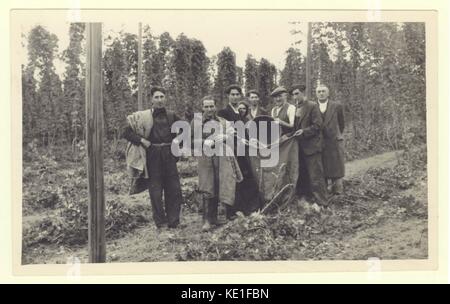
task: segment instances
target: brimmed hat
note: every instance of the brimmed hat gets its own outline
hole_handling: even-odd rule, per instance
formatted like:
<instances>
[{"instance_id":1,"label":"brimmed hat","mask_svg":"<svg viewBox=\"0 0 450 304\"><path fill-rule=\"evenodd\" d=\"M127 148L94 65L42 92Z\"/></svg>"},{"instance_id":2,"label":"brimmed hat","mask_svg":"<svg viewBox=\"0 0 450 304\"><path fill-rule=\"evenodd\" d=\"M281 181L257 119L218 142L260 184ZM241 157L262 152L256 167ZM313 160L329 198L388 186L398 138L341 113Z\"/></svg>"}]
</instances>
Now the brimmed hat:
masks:
<instances>
[{"instance_id":1,"label":"brimmed hat","mask_svg":"<svg viewBox=\"0 0 450 304\"><path fill-rule=\"evenodd\" d=\"M289 92L291 95L293 91L298 89L300 92L304 93L306 89L306 86L302 84L297 84L299 85L295 85L290 88Z\"/></svg>"},{"instance_id":2,"label":"brimmed hat","mask_svg":"<svg viewBox=\"0 0 450 304\"><path fill-rule=\"evenodd\" d=\"M246 95L248 98L250 95L251 94L255 94L259 97L260 97L260 93L256 90L249 90Z\"/></svg>"},{"instance_id":3,"label":"brimmed hat","mask_svg":"<svg viewBox=\"0 0 450 304\"><path fill-rule=\"evenodd\" d=\"M287 90L282 86L280 86L278 87L272 91L271 96L271 97L275 97L283 93L287 93Z\"/></svg>"}]
</instances>

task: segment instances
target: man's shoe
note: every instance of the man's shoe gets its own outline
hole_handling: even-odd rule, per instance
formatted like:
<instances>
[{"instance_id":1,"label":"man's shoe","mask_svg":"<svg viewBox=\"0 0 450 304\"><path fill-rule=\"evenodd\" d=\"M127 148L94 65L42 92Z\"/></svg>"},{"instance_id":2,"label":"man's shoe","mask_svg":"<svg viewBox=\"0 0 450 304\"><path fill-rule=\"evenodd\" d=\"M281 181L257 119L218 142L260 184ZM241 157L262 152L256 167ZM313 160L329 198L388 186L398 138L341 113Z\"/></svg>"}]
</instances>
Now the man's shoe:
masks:
<instances>
[{"instance_id":1,"label":"man's shoe","mask_svg":"<svg viewBox=\"0 0 450 304\"><path fill-rule=\"evenodd\" d=\"M210 223L216 226L221 226L227 223L227 221L222 219L218 219Z\"/></svg>"},{"instance_id":2,"label":"man's shoe","mask_svg":"<svg viewBox=\"0 0 450 304\"><path fill-rule=\"evenodd\" d=\"M227 220L230 221L232 221L236 219L237 217L237 215L229 215L231 216L227 216Z\"/></svg>"},{"instance_id":3,"label":"man's shoe","mask_svg":"<svg viewBox=\"0 0 450 304\"><path fill-rule=\"evenodd\" d=\"M164 223L160 224L156 224L156 228L159 230L163 230L168 228L168 227L167 223Z\"/></svg>"},{"instance_id":4,"label":"man's shoe","mask_svg":"<svg viewBox=\"0 0 450 304\"><path fill-rule=\"evenodd\" d=\"M202 231L207 231L211 229L211 223L210 225L209 221L205 221L205 222L202 227Z\"/></svg>"}]
</instances>

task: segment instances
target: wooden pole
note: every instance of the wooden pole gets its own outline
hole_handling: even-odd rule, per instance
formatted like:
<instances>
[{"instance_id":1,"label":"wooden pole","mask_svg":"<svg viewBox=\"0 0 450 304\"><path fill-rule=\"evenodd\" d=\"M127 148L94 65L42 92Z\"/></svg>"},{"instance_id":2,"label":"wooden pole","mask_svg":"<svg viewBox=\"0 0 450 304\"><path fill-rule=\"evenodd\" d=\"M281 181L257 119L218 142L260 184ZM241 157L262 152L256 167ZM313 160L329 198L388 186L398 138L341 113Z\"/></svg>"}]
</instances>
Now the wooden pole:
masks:
<instances>
[{"instance_id":1,"label":"wooden pole","mask_svg":"<svg viewBox=\"0 0 450 304\"><path fill-rule=\"evenodd\" d=\"M312 55L311 48L311 22L308 22L307 41L307 45L306 66L306 96L309 101L312 97L311 90L312 92L311 75L311 59Z\"/></svg>"},{"instance_id":2,"label":"wooden pole","mask_svg":"<svg viewBox=\"0 0 450 304\"><path fill-rule=\"evenodd\" d=\"M87 149L88 159L87 163L88 181L89 202L88 213L88 227L89 263L104 263L106 258L105 233L105 211L104 192L103 169L103 112L102 89L102 71L101 67L102 53L102 27L101 23L87 23L87 39L86 82L86 129Z\"/></svg>"},{"instance_id":3,"label":"wooden pole","mask_svg":"<svg viewBox=\"0 0 450 304\"><path fill-rule=\"evenodd\" d=\"M142 24L143 23L139 22L138 44L138 110L143 110L143 91L142 70Z\"/></svg>"}]
</instances>

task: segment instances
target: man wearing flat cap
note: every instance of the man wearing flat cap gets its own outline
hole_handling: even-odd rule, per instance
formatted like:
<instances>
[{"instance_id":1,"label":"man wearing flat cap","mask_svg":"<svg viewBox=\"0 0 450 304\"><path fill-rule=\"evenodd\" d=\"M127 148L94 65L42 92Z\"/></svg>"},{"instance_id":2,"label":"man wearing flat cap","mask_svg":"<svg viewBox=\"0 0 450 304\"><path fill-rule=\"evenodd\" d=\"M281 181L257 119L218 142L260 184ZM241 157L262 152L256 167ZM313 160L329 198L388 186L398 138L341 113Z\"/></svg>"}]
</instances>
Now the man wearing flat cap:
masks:
<instances>
[{"instance_id":1,"label":"man wearing flat cap","mask_svg":"<svg viewBox=\"0 0 450 304\"><path fill-rule=\"evenodd\" d=\"M152 208L153 218L157 228L163 228L167 226L170 228L175 228L179 225L180 212L180 208L182 201L182 196L179 176L177 166L177 160L171 151L171 144L176 135L175 133L171 133L171 126L175 121L180 120L173 111L166 110L165 106L166 102L166 92L164 88L158 87L152 87L150 91L152 103L152 108L148 110L136 112L129 116L128 121L130 125L130 117L142 113L149 113L148 118L143 125L135 127L128 125L123 132L123 137L129 141L132 145L144 147L146 158L145 165L149 180L149 191ZM148 130L145 135L138 131L144 127Z\"/></svg>"},{"instance_id":2,"label":"man wearing flat cap","mask_svg":"<svg viewBox=\"0 0 450 304\"><path fill-rule=\"evenodd\" d=\"M288 94L287 90L281 86L273 90L271 94L275 102L275 106L272 108L271 115L278 124L279 124L281 133L280 132L280 136L287 134L293 131L295 117L296 107L288 102L287 98Z\"/></svg>"},{"instance_id":3,"label":"man wearing flat cap","mask_svg":"<svg viewBox=\"0 0 450 304\"><path fill-rule=\"evenodd\" d=\"M307 100L304 94L305 90L305 85L295 85L290 89L290 93L297 108L295 116L294 127L299 146L299 177L297 181L297 195L312 203L316 203L323 206L327 204L327 192L322 164L322 142L321 129L323 121L320 112L319 107L316 103Z\"/></svg>"},{"instance_id":4,"label":"man wearing flat cap","mask_svg":"<svg viewBox=\"0 0 450 304\"><path fill-rule=\"evenodd\" d=\"M249 90L247 93L247 99L249 103L250 107L250 109L248 115L248 119L251 120L255 119L258 116L264 115L268 115L267 111L261 107L260 102L260 93L256 90Z\"/></svg>"}]
</instances>

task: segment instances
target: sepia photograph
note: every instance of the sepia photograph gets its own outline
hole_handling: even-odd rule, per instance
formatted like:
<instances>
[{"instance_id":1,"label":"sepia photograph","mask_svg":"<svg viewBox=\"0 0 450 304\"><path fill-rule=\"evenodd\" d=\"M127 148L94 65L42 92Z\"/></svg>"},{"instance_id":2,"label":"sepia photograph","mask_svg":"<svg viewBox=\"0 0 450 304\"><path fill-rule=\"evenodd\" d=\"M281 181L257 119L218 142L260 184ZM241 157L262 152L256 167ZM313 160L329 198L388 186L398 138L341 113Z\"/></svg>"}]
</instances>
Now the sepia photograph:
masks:
<instances>
[{"instance_id":1,"label":"sepia photograph","mask_svg":"<svg viewBox=\"0 0 450 304\"><path fill-rule=\"evenodd\" d=\"M147 10L144 18L109 18L90 22L68 11L19 10L10 16L18 19L18 47L14 49L20 71L21 113L21 191L20 212L21 264L177 262L260 261L339 261L428 260L430 256L430 205L438 203L429 200L427 109L437 101L427 100L427 46L430 42L425 21L341 21L337 18L317 21L302 17L302 12L294 10Z\"/></svg>"}]
</instances>

